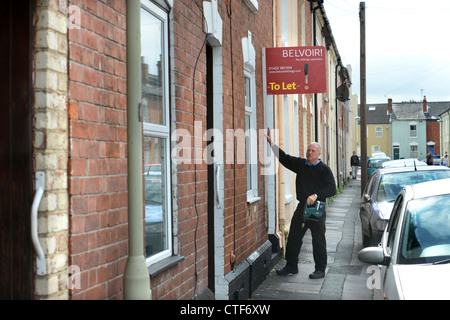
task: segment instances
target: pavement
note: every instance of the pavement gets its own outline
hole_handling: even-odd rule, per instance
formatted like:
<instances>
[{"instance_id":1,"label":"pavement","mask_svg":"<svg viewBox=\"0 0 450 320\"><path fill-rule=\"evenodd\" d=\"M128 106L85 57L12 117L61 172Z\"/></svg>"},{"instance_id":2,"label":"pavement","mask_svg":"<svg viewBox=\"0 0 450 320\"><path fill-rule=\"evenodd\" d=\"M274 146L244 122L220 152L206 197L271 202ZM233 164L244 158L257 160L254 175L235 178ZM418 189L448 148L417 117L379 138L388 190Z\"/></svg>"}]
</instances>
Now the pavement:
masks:
<instances>
[{"instance_id":1,"label":"pavement","mask_svg":"<svg viewBox=\"0 0 450 320\"><path fill-rule=\"evenodd\" d=\"M358 252L363 248L362 244L361 225L359 214L359 206L361 195L361 182L359 173L356 180L351 179L341 194L337 195L327 208L326 232L328 261L325 278L321 279L309 279L309 274L314 271L314 263L312 251L312 244L310 231L308 230L303 240L303 245L299 257L299 274L282 277L276 274L275 270L284 267L285 263L284 259L275 265L261 285L252 293L252 299L257 300L375 300L379 292L375 292L366 285L371 274L367 273L368 264L360 262L357 257Z\"/></svg>"}]
</instances>

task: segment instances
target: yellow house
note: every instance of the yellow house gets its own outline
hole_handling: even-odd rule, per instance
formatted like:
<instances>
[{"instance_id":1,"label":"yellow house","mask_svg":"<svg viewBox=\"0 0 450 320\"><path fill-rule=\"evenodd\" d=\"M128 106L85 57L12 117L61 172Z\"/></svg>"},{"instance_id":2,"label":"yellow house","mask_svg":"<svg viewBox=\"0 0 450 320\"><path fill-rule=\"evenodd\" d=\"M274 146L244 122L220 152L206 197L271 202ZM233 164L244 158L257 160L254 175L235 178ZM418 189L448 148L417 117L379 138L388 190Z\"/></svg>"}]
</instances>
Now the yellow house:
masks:
<instances>
[{"instance_id":1,"label":"yellow house","mask_svg":"<svg viewBox=\"0 0 450 320\"><path fill-rule=\"evenodd\" d=\"M392 158L391 149L391 126L389 121L388 108L388 104L367 104L367 109L366 113L367 117L367 155L370 157L373 153L378 152L384 152L387 156Z\"/></svg>"}]
</instances>

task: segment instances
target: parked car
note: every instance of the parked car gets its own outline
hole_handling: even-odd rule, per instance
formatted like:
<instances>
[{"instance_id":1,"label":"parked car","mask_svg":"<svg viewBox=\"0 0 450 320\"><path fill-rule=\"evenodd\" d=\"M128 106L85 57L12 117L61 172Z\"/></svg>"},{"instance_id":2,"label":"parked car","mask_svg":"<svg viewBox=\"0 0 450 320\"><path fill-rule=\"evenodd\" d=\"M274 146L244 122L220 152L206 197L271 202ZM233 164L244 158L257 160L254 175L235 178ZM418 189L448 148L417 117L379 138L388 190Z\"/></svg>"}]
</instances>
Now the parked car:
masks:
<instances>
[{"instance_id":1,"label":"parked car","mask_svg":"<svg viewBox=\"0 0 450 320\"><path fill-rule=\"evenodd\" d=\"M374 158L382 157L386 157L386 154L383 152L374 152L371 157Z\"/></svg>"},{"instance_id":2,"label":"parked car","mask_svg":"<svg viewBox=\"0 0 450 320\"><path fill-rule=\"evenodd\" d=\"M423 162L413 158L410 158L406 159L399 159L387 161L382 163L382 168L401 167L407 167L422 166L426 166L426 163Z\"/></svg>"},{"instance_id":3,"label":"parked car","mask_svg":"<svg viewBox=\"0 0 450 320\"><path fill-rule=\"evenodd\" d=\"M422 183L405 187L396 199L389 224L384 233L380 246L367 248L360 251L358 257L362 262L380 265L379 279L375 279L380 287L380 292L385 299L412 299L416 300L429 299L450 299L450 209L450 179Z\"/></svg>"},{"instance_id":4,"label":"parked car","mask_svg":"<svg viewBox=\"0 0 450 320\"><path fill-rule=\"evenodd\" d=\"M439 154L437 155L433 155L433 165L440 165L441 161L441 158Z\"/></svg>"},{"instance_id":5,"label":"parked car","mask_svg":"<svg viewBox=\"0 0 450 320\"><path fill-rule=\"evenodd\" d=\"M367 167L368 173L368 178L370 178L373 173L376 169L381 168L383 162L389 161L391 160L390 157L382 156L377 156L369 158Z\"/></svg>"},{"instance_id":6,"label":"parked car","mask_svg":"<svg viewBox=\"0 0 450 320\"><path fill-rule=\"evenodd\" d=\"M379 169L375 171L366 186L361 198L359 215L361 220L363 244L365 246L377 245L380 241L385 228L390 216L395 199L398 194L405 186L427 181L450 178L450 168L439 166L428 166L423 166L411 167L389 168Z\"/></svg>"}]
</instances>

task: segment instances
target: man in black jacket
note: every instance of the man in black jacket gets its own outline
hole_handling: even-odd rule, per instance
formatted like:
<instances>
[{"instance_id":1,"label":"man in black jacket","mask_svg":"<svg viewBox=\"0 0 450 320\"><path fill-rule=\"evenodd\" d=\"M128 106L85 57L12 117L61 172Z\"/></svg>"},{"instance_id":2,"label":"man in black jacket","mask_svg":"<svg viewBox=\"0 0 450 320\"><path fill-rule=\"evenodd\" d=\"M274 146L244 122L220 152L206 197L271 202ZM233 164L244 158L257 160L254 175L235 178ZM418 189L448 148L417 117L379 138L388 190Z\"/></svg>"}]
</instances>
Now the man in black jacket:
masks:
<instances>
[{"instance_id":1,"label":"man in black jacket","mask_svg":"<svg viewBox=\"0 0 450 320\"><path fill-rule=\"evenodd\" d=\"M357 169L359 165L359 160L358 156L357 156L355 151L353 151L353 154L351 158L352 176L353 179L356 179L357 177Z\"/></svg>"},{"instance_id":2,"label":"man in black jacket","mask_svg":"<svg viewBox=\"0 0 450 320\"><path fill-rule=\"evenodd\" d=\"M329 167L320 160L321 148L320 144L314 142L309 145L306 154L306 158L294 157L287 154L272 142L269 128L266 137L275 155L283 166L297 174L296 179L296 193L299 203L292 218L288 238L285 257L287 262L285 267L276 271L278 275L284 276L298 273L298 257L301 249L303 237L308 228L311 230L312 237L313 253L315 264L315 271L308 276L313 279L323 278L325 275L325 269L327 265L327 256L325 232L325 225L326 213L316 220L304 219L303 213L305 205L312 206L316 200L326 202L326 199L336 194L336 186L334 177Z\"/></svg>"}]
</instances>

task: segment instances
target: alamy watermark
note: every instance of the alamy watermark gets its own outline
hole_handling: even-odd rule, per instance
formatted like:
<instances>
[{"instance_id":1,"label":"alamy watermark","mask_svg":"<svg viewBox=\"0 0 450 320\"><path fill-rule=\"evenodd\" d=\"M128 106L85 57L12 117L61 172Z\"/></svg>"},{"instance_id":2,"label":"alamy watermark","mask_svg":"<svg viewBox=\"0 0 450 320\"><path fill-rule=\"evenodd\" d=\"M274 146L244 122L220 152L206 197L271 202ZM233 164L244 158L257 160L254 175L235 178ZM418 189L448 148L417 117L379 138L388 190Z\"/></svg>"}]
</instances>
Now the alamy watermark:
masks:
<instances>
[{"instance_id":1,"label":"alamy watermark","mask_svg":"<svg viewBox=\"0 0 450 320\"><path fill-rule=\"evenodd\" d=\"M68 16L68 29L81 29L81 10L78 6L74 5L69 5L66 10L66 12Z\"/></svg>"},{"instance_id":2,"label":"alamy watermark","mask_svg":"<svg viewBox=\"0 0 450 320\"><path fill-rule=\"evenodd\" d=\"M79 266L77 265L70 265L67 269L68 277L66 283L67 288L71 290L77 290L81 289L81 270Z\"/></svg>"},{"instance_id":3,"label":"alamy watermark","mask_svg":"<svg viewBox=\"0 0 450 320\"><path fill-rule=\"evenodd\" d=\"M260 175L271 175L275 174L278 164L268 144L266 134L268 129L249 129L245 131L242 129L228 129L223 132L217 129L210 129L206 130L202 126L202 121L194 121L194 136L186 129L176 129L172 132L171 139L172 143L171 158L174 164L199 164L203 163L210 164L239 164L260 165ZM272 139L277 142L278 130L271 130L273 136Z\"/></svg>"},{"instance_id":4,"label":"alamy watermark","mask_svg":"<svg viewBox=\"0 0 450 320\"><path fill-rule=\"evenodd\" d=\"M373 289L381 289L381 271L379 266L375 265L371 265L367 268L366 273L371 274L367 280L366 283L367 288L372 290Z\"/></svg>"}]
</instances>

